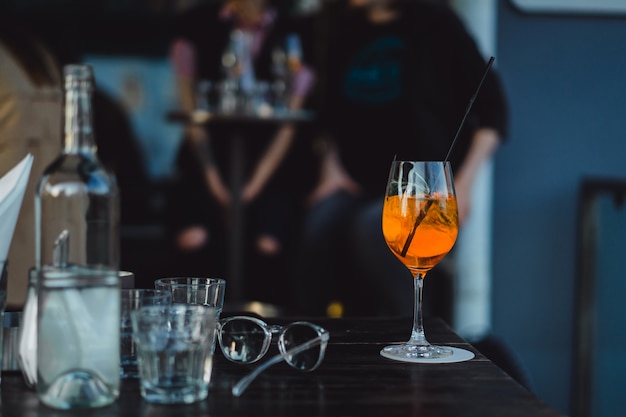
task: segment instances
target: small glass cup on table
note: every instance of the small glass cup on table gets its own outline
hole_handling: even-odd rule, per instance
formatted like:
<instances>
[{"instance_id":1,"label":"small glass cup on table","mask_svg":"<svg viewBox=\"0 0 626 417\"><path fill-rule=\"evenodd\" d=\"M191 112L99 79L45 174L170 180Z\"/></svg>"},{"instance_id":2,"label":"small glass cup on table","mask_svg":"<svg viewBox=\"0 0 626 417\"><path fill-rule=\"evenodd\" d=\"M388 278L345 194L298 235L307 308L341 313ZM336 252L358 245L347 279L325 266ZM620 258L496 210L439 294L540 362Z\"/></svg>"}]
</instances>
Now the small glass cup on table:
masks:
<instances>
[{"instance_id":1,"label":"small glass cup on table","mask_svg":"<svg viewBox=\"0 0 626 417\"><path fill-rule=\"evenodd\" d=\"M212 372L217 322L216 310L202 305L173 304L143 306L131 313L133 328L133 335L137 350L141 396L148 402L165 404L183 403L187 404L207 399Z\"/></svg>"},{"instance_id":2,"label":"small glass cup on table","mask_svg":"<svg viewBox=\"0 0 626 417\"><path fill-rule=\"evenodd\" d=\"M172 277L170 278L163 278L155 280L155 288L159 290L163 290L171 292L172 296L172 303L197 304L215 308L218 319L223 309L226 281L220 278L184 277Z\"/></svg>"},{"instance_id":3,"label":"small glass cup on table","mask_svg":"<svg viewBox=\"0 0 626 417\"><path fill-rule=\"evenodd\" d=\"M120 374L121 378L135 378L139 377L137 363L136 348L133 337L133 332L131 314L135 311L144 306L151 305L169 305L173 302L171 292L163 290L151 289L121 289L121 302L120 339L121 365Z\"/></svg>"}]
</instances>

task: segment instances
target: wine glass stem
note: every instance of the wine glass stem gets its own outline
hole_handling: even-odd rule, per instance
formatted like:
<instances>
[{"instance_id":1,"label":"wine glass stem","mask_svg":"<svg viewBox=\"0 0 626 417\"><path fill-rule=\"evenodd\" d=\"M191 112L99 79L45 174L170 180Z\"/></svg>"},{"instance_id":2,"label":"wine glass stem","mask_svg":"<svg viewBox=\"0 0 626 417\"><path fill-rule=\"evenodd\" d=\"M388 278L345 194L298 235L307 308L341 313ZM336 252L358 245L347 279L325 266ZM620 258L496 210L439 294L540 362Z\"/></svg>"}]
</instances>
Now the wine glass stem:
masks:
<instances>
[{"instance_id":1,"label":"wine glass stem","mask_svg":"<svg viewBox=\"0 0 626 417\"><path fill-rule=\"evenodd\" d=\"M416 273L414 280L414 310L413 327L409 344L420 346L430 346L426 339L423 324L422 299L425 273Z\"/></svg>"}]
</instances>

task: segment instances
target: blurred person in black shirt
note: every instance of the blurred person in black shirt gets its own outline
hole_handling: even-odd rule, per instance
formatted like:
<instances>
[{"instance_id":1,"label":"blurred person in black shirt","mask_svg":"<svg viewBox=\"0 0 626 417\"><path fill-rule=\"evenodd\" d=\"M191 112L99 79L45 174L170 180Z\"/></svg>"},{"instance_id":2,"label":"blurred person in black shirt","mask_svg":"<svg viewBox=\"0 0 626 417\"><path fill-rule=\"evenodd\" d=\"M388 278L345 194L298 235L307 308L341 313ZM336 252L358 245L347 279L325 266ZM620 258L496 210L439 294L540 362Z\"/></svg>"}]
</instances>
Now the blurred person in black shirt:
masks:
<instances>
[{"instance_id":1,"label":"blurred person in black shirt","mask_svg":"<svg viewBox=\"0 0 626 417\"><path fill-rule=\"evenodd\" d=\"M447 7L434 2L410 0L347 0L328 3L325 12L329 23L327 59L320 72L323 83L322 104L319 109L322 129L319 142L320 162L320 179L310 198L310 205L297 264L298 275L294 307L302 314L323 315L328 304L336 297L341 297L348 314L369 314L412 315L414 302L412 276L386 246L381 229L382 204L390 166L393 159L421 160L444 160L463 115L486 67L486 61L457 16ZM459 209L459 220L462 225L471 208L471 188L477 171L491 156L505 136L507 129L507 104L497 73L490 71L473 106L450 158L453 169ZM437 271L436 267L428 276L437 281Z\"/></svg>"}]
</instances>

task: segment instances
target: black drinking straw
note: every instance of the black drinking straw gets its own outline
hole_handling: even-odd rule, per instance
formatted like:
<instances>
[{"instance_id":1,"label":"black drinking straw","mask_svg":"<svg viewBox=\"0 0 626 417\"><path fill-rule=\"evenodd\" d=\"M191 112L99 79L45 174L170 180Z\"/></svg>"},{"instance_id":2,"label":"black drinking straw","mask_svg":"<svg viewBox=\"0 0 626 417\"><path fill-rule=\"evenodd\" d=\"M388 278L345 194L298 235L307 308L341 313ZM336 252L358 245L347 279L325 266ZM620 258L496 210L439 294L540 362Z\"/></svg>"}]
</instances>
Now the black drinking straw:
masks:
<instances>
[{"instance_id":1,"label":"black drinking straw","mask_svg":"<svg viewBox=\"0 0 626 417\"><path fill-rule=\"evenodd\" d=\"M474 102L491 67L495 59L492 55L485 68L481 79L476 90L470 99L470 100L451 144L443 162L447 162L467 118ZM402 257L406 256L410 245L415 234L417 228L425 217L430 207L433 203L433 200L429 200L424 208L420 213L416 219L412 229L408 236L401 253Z\"/></svg>"},{"instance_id":2,"label":"black drinking straw","mask_svg":"<svg viewBox=\"0 0 626 417\"><path fill-rule=\"evenodd\" d=\"M458 138L464 124L474 102L490 69L495 59L492 55L489 60L484 71L481 79L473 96L471 97L463 117L448 151L444 160L444 162L447 162L449 157Z\"/></svg>"}]
</instances>

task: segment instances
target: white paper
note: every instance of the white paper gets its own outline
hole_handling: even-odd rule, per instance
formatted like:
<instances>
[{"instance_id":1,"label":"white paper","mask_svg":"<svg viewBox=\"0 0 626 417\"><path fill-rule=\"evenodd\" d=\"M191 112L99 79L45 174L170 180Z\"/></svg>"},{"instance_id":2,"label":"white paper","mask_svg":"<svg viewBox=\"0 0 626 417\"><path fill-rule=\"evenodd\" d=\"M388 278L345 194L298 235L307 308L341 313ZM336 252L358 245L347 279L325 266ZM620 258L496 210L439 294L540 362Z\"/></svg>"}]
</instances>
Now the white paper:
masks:
<instances>
[{"instance_id":1,"label":"white paper","mask_svg":"<svg viewBox=\"0 0 626 417\"><path fill-rule=\"evenodd\" d=\"M0 179L0 261L6 260L12 239L30 173L33 160L32 154L28 154L24 159Z\"/></svg>"}]
</instances>

